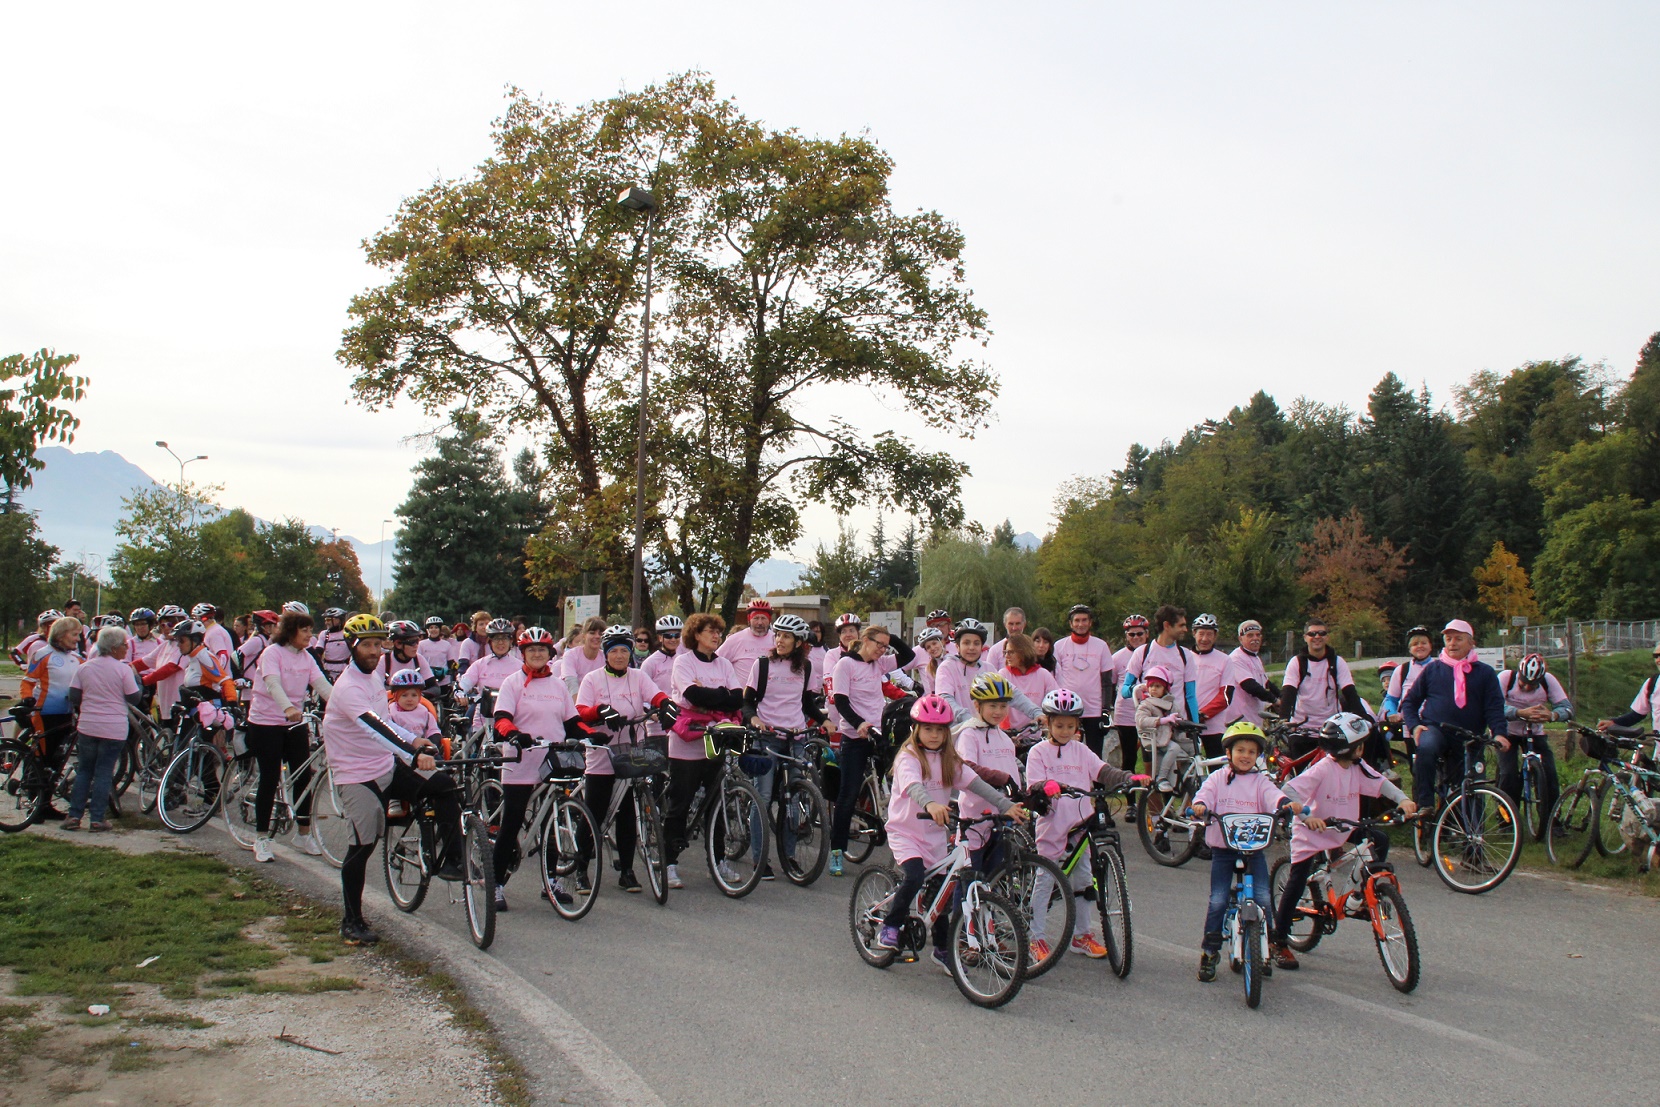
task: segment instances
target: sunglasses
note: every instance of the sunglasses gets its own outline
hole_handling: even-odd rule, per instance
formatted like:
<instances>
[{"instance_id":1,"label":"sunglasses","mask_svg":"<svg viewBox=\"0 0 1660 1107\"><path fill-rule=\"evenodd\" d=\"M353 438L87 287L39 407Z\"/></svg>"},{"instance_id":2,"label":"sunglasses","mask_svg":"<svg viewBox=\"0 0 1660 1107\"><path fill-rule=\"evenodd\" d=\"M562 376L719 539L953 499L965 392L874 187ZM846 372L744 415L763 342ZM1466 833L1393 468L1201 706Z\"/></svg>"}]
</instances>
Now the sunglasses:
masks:
<instances>
[{"instance_id":1,"label":"sunglasses","mask_svg":"<svg viewBox=\"0 0 1660 1107\"><path fill-rule=\"evenodd\" d=\"M1307 631L1303 634L1305 638L1324 638L1328 637L1328 632L1324 631Z\"/></svg>"}]
</instances>

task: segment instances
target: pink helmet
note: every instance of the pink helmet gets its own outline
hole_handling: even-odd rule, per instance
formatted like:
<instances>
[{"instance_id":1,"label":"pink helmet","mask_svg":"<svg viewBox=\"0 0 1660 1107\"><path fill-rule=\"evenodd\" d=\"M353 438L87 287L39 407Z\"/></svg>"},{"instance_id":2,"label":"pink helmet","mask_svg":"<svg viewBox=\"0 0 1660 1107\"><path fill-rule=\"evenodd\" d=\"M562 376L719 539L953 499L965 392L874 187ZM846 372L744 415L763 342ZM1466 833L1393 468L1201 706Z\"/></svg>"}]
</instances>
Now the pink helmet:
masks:
<instances>
[{"instance_id":1,"label":"pink helmet","mask_svg":"<svg viewBox=\"0 0 1660 1107\"><path fill-rule=\"evenodd\" d=\"M1143 680L1158 680L1164 683L1167 688L1173 683L1170 671L1164 665L1155 665L1145 671L1143 675Z\"/></svg>"},{"instance_id":2,"label":"pink helmet","mask_svg":"<svg viewBox=\"0 0 1660 1107\"><path fill-rule=\"evenodd\" d=\"M911 716L914 722L921 724L943 725L948 726L952 724L955 716L950 704L940 695L929 694L918 699L911 708Z\"/></svg>"}]
</instances>

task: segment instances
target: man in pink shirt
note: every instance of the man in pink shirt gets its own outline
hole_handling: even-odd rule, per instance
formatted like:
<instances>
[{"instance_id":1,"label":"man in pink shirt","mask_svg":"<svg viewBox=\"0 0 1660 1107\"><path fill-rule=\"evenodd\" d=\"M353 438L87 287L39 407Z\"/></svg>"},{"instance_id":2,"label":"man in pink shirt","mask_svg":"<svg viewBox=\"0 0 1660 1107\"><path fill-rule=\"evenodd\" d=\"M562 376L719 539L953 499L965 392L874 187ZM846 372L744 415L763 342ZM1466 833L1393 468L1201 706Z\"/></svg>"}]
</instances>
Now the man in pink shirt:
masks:
<instances>
[{"instance_id":1,"label":"man in pink shirt","mask_svg":"<svg viewBox=\"0 0 1660 1107\"><path fill-rule=\"evenodd\" d=\"M1027 617L1023 609L1016 607L1009 607L1003 616L1004 638L995 643L987 649L988 665L993 671L1002 669L1005 663L1004 656L1005 643L1008 637L1020 633L1026 633Z\"/></svg>"},{"instance_id":2,"label":"man in pink shirt","mask_svg":"<svg viewBox=\"0 0 1660 1107\"><path fill-rule=\"evenodd\" d=\"M769 602L758 598L748 605L748 628L735 631L719 647L717 654L730 662L737 673L741 685L747 680L756 660L768 654L773 646L771 627L773 612Z\"/></svg>"},{"instance_id":3,"label":"man in pink shirt","mask_svg":"<svg viewBox=\"0 0 1660 1107\"><path fill-rule=\"evenodd\" d=\"M1200 716L1199 720L1205 728L1200 735L1206 758L1220 756L1222 731L1227 720L1229 700L1225 684L1229 656L1215 648L1220 623L1214 614L1202 613L1191 623L1195 643L1192 658L1196 676L1196 695Z\"/></svg>"},{"instance_id":4,"label":"man in pink shirt","mask_svg":"<svg viewBox=\"0 0 1660 1107\"><path fill-rule=\"evenodd\" d=\"M1102 639L1093 635L1094 619L1092 609L1083 603L1069 609L1068 620L1071 633L1054 644L1055 676L1059 685L1074 692L1083 702L1084 712L1081 722L1085 745L1099 758L1102 754L1105 728L1105 705L1110 701L1115 669L1111 647Z\"/></svg>"}]
</instances>

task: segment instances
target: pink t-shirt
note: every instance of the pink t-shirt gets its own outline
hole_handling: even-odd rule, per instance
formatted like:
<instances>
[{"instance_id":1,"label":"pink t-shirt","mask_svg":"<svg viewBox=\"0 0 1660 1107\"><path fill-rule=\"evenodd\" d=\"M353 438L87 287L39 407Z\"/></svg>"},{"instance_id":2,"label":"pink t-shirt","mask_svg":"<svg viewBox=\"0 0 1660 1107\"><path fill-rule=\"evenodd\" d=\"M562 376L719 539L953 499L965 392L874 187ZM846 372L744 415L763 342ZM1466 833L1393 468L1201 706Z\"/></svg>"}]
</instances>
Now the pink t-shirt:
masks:
<instances>
[{"instance_id":1,"label":"pink t-shirt","mask_svg":"<svg viewBox=\"0 0 1660 1107\"><path fill-rule=\"evenodd\" d=\"M1197 678L1193 663L1194 653L1178 643L1167 646L1161 645L1155 640L1134 650L1126 660L1125 668L1117 670L1117 675L1121 694L1127 673L1132 674L1138 686L1146 669L1159 665L1165 666L1172 674L1171 694L1175 707L1174 713L1187 720L1190 714L1185 689L1186 682L1196 682ZM1134 710L1132 704L1131 715L1133 720Z\"/></svg>"},{"instance_id":2,"label":"pink t-shirt","mask_svg":"<svg viewBox=\"0 0 1660 1107\"><path fill-rule=\"evenodd\" d=\"M889 843L895 863L918 857L930 867L941 862L950 850L948 832L930 819L916 818L926 812L908 793L910 784L921 783L930 802L946 804L952 791L966 791L978 778L965 764L954 781L941 780L940 752L924 751L928 767L927 778L923 776L922 763L908 746L896 756L893 768L893 780L886 827Z\"/></svg>"},{"instance_id":3,"label":"pink t-shirt","mask_svg":"<svg viewBox=\"0 0 1660 1107\"><path fill-rule=\"evenodd\" d=\"M876 730L880 730L886 700L881 690L886 671L884 661L866 662L856 654L847 654L838 661L832 682L837 695L845 695L853 712Z\"/></svg>"},{"instance_id":4,"label":"pink t-shirt","mask_svg":"<svg viewBox=\"0 0 1660 1107\"><path fill-rule=\"evenodd\" d=\"M498 658L492 653L471 663L458 681L458 688L462 694L470 697L481 688L497 692L506 678L523 667L523 660L516 649L510 649L508 653Z\"/></svg>"},{"instance_id":5,"label":"pink t-shirt","mask_svg":"<svg viewBox=\"0 0 1660 1107\"><path fill-rule=\"evenodd\" d=\"M220 661L221 668L227 675L230 671L230 658L235 649L232 638L228 630L221 624L216 624L204 631L203 643Z\"/></svg>"},{"instance_id":6,"label":"pink t-shirt","mask_svg":"<svg viewBox=\"0 0 1660 1107\"><path fill-rule=\"evenodd\" d=\"M1026 776L1029 787L1050 779L1069 787L1088 790L1093 787L1105 763L1080 740L1075 739L1061 746L1046 738L1027 753ZM1041 855L1057 860L1064 855L1068 833L1092 815L1093 803L1085 797L1057 796L1050 801L1050 811L1036 818L1036 842Z\"/></svg>"},{"instance_id":7,"label":"pink t-shirt","mask_svg":"<svg viewBox=\"0 0 1660 1107\"><path fill-rule=\"evenodd\" d=\"M582 646L578 645L564 653L553 666L563 678L568 690L573 696L580 685L581 681L588 673L604 668L605 664L604 651L599 649L591 659L586 653Z\"/></svg>"},{"instance_id":8,"label":"pink t-shirt","mask_svg":"<svg viewBox=\"0 0 1660 1107\"><path fill-rule=\"evenodd\" d=\"M182 670L182 658L176 645L170 639L164 641L152 656L150 666L151 670L159 669L169 664L179 664L181 671L156 682L155 704L164 719L170 715L173 707L178 703L185 676Z\"/></svg>"},{"instance_id":9,"label":"pink t-shirt","mask_svg":"<svg viewBox=\"0 0 1660 1107\"><path fill-rule=\"evenodd\" d=\"M731 634L718 648L717 654L731 662L740 680L747 681L756 660L770 653L774 644L774 635L770 630L757 635L753 630L746 626Z\"/></svg>"},{"instance_id":10,"label":"pink t-shirt","mask_svg":"<svg viewBox=\"0 0 1660 1107\"><path fill-rule=\"evenodd\" d=\"M1294 799L1279 789L1267 774L1255 771L1239 775L1225 765L1211 773L1201 785L1193 800L1194 805L1203 804L1213 816L1237 813L1273 814L1282 799ZM1213 848L1226 848L1226 842L1220 822L1213 817L1206 829L1206 843Z\"/></svg>"},{"instance_id":11,"label":"pink t-shirt","mask_svg":"<svg viewBox=\"0 0 1660 1107\"><path fill-rule=\"evenodd\" d=\"M1310 816L1324 818L1358 819L1360 812L1360 796L1376 797L1382 794L1386 783L1383 777L1361 763L1343 767L1332 757L1324 757L1286 783L1286 789L1310 809ZM1303 860L1323 850L1339 848L1348 840L1352 832L1348 829L1312 830L1299 821L1294 825L1291 846L1291 860Z\"/></svg>"},{"instance_id":12,"label":"pink t-shirt","mask_svg":"<svg viewBox=\"0 0 1660 1107\"><path fill-rule=\"evenodd\" d=\"M76 730L83 735L111 741L125 741L128 735L128 715L126 694L140 691L137 678L129 663L105 656L97 656L79 665L68 687L81 689L82 695Z\"/></svg>"},{"instance_id":13,"label":"pink t-shirt","mask_svg":"<svg viewBox=\"0 0 1660 1107\"><path fill-rule=\"evenodd\" d=\"M523 668L503 681L494 710L511 714L515 728L543 741L565 741L565 721L576 716L577 711L563 680L554 675L551 666L541 675L529 678ZM525 750L521 760L502 765L502 784L536 784L540 782L546 749L534 746Z\"/></svg>"},{"instance_id":14,"label":"pink t-shirt","mask_svg":"<svg viewBox=\"0 0 1660 1107\"><path fill-rule=\"evenodd\" d=\"M1226 684L1226 674L1229 658L1222 651L1214 649L1207 652L1192 651L1191 655L1195 676L1197 702L1202 713ZM1227 705L1217 709L1205 723L1204 735L1220 735L1228 721L1229 709Z\"/></svg>"},{"instance_id":15,"label":"pink t-shirt","mask_svg":"<svg viewBox=\"0 0 1660 1107\"><path fill-rule=\"evenodd\" d=\"M1070 634L1057 640L1053 647L1056 664L1055 676L1060 686L1075 692L1083 700L1085 717L1100 717L1103 713L1102 674L1107 674L1110 681L1115 670L1114 656L1109 645L1099 637L1090 636L1081 644Z\"/></svg>"},{"instance_id":16,"label":"pink t-shirt","mask_svg":"<svg viewBox=\"0 0 1660 1107\"><path fill-rule=\"evenodd\" d=\"M1228 709L1223 715L1224 725L1242 719L1259 724L1267 704L1239 687L1240 681L1251 680L1266 690L1266 670L1259 656L1239 647L1230 654L1224 677L1225 685L1234 689Z\"/></svg>"},{"instance_id":17,"label":"pink t-shirt","mask_svg":"<svg viewBox=\"0 0 1660 1107\"><path fill-rule=\"evenodd\" d=\"M1394 698L1397 703L1403 700L1429 663L1433 661L1433 657L1421 662L1412 658L1396 667L1391 676L1386 695Z\"/></svg>"},{"instance_id":18,"label":"pink t-shirt","mask_svg":"<svg viewBox=\"0 0 1660 1107\"><path fill-rule=\"evenodd\" d=\"M422 675L438 675L440 685L447 685L450 680L448 669L450 661L459 659L459 649L453 640L422 638L417 647L417 655L428 673Z\"/></svg>"},{"instance_id":19,"label":"pink t-shirt","mask_svg":"<svg viewBox=\"0 0 1660 1107\"><path fill-rule=\"evenodd\" d=\"M356 664L349 663L335 682L324 717L322 730L329 766L337 784L361 783L376 780L393 769L395 755L385 742L365 729L358 719L366 711L382 717L386 715L385 683L378 668L365 674Z\"/></svg>"},{"instance_id":20,"label":"pink t-shirt","mask_svg":"<svg viewBox=\"0 0 1660 1107\"><path fill-rule=\"evenodd\" d=\"M1334 653L1328 652L1326 657L1309 662L1310 673L1302 673L1300 658L1294 656L1288 661L1283 680L1284 686L1299 688L1292 721L1317 728L1333 715L1342 710L1339 696L1341 689L1352 684L1353 680L1346 662ZM1334 663L1336 667L1335 688L1330 668Z\"/></svg>"},{"instance_id":21,"label":"pink t-shirt","mask_svg":"<svg viewBox=\"0 0 1660 1107\"><path fill-rule=\"evenodd\" d=\"M1654 729L1660 730L1660 695L1654 695L1651 690L1655 687L1655 681L1645 679L1632 703L1629 710L1636 713L1649 715L1652 721L1650 726Z\"/></svg>"},{"instance_id":22,"label":"pink t-shirt","mask_svg":"<svg viewBox=\"0 0 1660 1107\"><path fill-rule=\"evenodd\" d=\"M1532 690L1524 689L1516 676L1515 670L1506 669L1498 674L1499 683L1507 706L1519 708L1534 706L1550 707L1569 698L1553 674L1545 673L1542 682ZM1530 723L1519 718L1508 720L1507 733L1518 737L1526 734L1541 735L1545 732L1543 723Z\"/></svg>"},{"instance_id":23,"label":"pink t-shirt","mask_svg":"<svg viewBox=\"0 0 1660 1107\"><path fill-rule=\"evenodd\" d=\"M440 735L437 720L425 704L418 703L414 709L406 711L400 707L395 699L389 699L383 717L408 731L416 737L430 740L437 744Z\"/></svg>"},{"instance_id":24,"label":"pink t-shirt","mask_svg":"<svg viewBox=\"0 0 1660 1107\"><path fill-rule=\"evenodd\" d=\"M607 705L629 720L642 716L663 693L640 669L629 669L619 675L602 668L584 675L574 703L580 708ZM585 772L594 775L614 775L607 748L634 743L635 736L644 739L644 728L630 727L614 731L604 728L611 737L608 746L595 746L585 751Z\"/></svg>"},{"instance_id":25,"label":"pink t-shirt","mask_svg":"<svg viewBox=\"0 0 1660 1107\"><path fill-rule=\"evenodd\" d=\"M144 661L147 668L153 667L152 660L157 651L163 644L163 640L153 633L147 638L140 638L136 636L129 636L127 662L131 664L140 661Z\"/></svg>"},{"instance_id":26,"label":"pink t-shirt","mask_svg":"<svg viewBox=\"0 0 1660 1107\"><path fill-rule=\"evenodd\" d=\"M847 654L839 645L825 651L820 663L820 671L824 684L824 690L829 728L834 731L846 729L834 705L834 671L841 658Z\"/></svg>"},{"instance_id":27,"label":"pink t-shirt","mask_svg":"<svg viewBox=\"0 0 1660 1107\"><path fill-rule=\"evenodd\" d=\"M1041 706L1044 697L1047 693L1060 687L1055 676L1041 666L1036 666L1023 673L1018 673L1006 666L1001 671L1002 675L1035 704ZM1018 731L1036 720L1011 704L1006 727L1012 731Z\"/></svg>"},{"instance_id":28,"label":"pink t-shirt","mask_svg":"<svg viewBox=\"0 0 1660 1107\"><path fill-rule=\"evenodd\" d=\"M996 672L988 667L983 653L973 664L966 663L960 655L951 655L940 662L935 677L935 693L947 699L958 712L972 712L972 702L969 692L975 678L985 672Z\"/></svg>"},{"instance_id":29,"label":"pink t-shirt","mask_svg":"<svg viewBox=\"0 0 1660 1107\"><path fill-rule=\"evenodd\" d=\"M1112 725L1135 726L1135 697L1119 694L1115 702L1111 718ZM1121 687L1132 650L1128 646L1118 649L1112 656L1115 686Z\"/></svg>"},{"instance_id":30,"label":"pink t-shirt","mask_svg":"<svg viewBox=\"0 0 1660 1107\"><path fill-rule=\"evenodd\" d=\"M673 662L679 651L678 646L674 655L660 650L653 651L639 666L640 671L659 689L667 692L672 682L672 670ZM647 734L653 736L662 736L665 731L660 721L655 718L647 725Z\"/></svg>"},{"instance_id":31,"label":"pink t-shirt","mask_svg":"<svg viewBox=\"0 0 1660 1107\"><path fill-rule=\"evenodd\" d=\"M282 708L266 686L267 677L275 675L291 705L297 708L302 707L308 690L314 682L321 683L324 679L315 661L308 652L289 646L269 646L261 652L253 674L248 722L254 725L284 726L289 722Z\"/></svg>"},{"instance_id":32,"label":"pink t-shirt","mask_svg":"<svg viewBox=\"0 0 1660 1107\"><path fill-rule=\"evenodd\" d=\"M980 720L975 720L960 728L955 739L956 750L963 760L985 768L1009 773L1018 788L1023 782L1023 772L1013 740L1003 729L976 725ZM964 791L958 797L960 813L966 818L978 818L997 811L995 805L975 793ZM970 828L977 839L975 849L988 837L987 827Z\"/></svg>"},{"instance_id":33,"label":"pink t-shirt","mask_svg":"<svg viewBox=\"0 0 1660 1107\"><path fill-rule=\"evenodd\" d=\"M758 720L772 726L795 730L803 729L807 722L802 705L803 695L809 688L816 689L822 686L822 677L809 656L801 672L797 672L787 659L769 658L767 665L768 674L766 690L756 707L755 714ZM758 665L752 667L746 678L745 689L755 687Z\"/></svg>"},{"instance_id":34,"label":"pink t-shirt","mask_svg":"<svg viewBox=\"0 0 1660 1107\"><path fill-rule=\"evenodd\" d=\"M672 669L669 693L680 709L700 710L685 699L684 692L688 687L723 688L741 691L742 686L731 663L717 654L709 660L702 659L691 649L683 648L678 651ZM706 758L702 738L690 741L671 733L669 743L669 755L672 760L702 760Z\"/></svg>"}]
</instances>

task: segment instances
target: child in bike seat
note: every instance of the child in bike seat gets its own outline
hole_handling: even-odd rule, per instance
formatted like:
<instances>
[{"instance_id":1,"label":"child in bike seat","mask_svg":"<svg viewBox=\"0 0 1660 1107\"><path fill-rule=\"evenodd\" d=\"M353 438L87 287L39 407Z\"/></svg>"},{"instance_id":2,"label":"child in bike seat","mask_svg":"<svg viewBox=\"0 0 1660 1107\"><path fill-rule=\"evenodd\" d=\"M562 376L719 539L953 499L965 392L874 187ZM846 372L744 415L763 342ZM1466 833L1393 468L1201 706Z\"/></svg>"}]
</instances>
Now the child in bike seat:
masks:
<instances>
[{"instance_id":1,"label":"child in bike seat","mask_svg":"<svg viewBox=\"0 0 1660 1107\"><path fill-rule=\"evenodd\" d=\"M1142 687L1136 690L1137 702L1135 713L1136 728L1141 746L1149 752L1149 762L1158 764L1156 786L1160 792L1168 793L1174 790L1183 756L1189 759L1194 755L1194 745L1191 738L1176 731L1173 725L1180 717L1174 713L1174 700L1171 694L1172 679L1167 667L1156 665L1149 668L1143 676ZM1173 741L1177 749L1169 749Z\"/></svg>"},{"instance_id":2,"label":"child in bike seat","mask_svg":"<svg viewBox=\"0 0 1660 1107\"><path fill-rule=\"evenodd\" d=\"M1210 774L1200 786L1191 806L1197 818L1240 813L1274 814L1295 801L1279 789L1267 774L1259 771L1258 760L1267 743L1260 727L1243 719L1229 726L1223 737L1223 748L1230 761ZM1206 830L1205 842L1212 848L1212 868L1198 979L1202 982L1214 981L1222 940L1221 928L1229 903L1235 864L1242 854L1227 847L1220 819L1212 819ZM1246 873L1253 878L1253 897L1267 917L1272 915L1268 868L1265 850L1245 853Z\"/></svg>"},{"instance_id":3,"label":"child in bike seat","mask_svg":"<svg viewBox=\"0 0 1660 1107\"><path fill-rule=\"evenodd\" d=\"M950 703L933 694L919 698L912 708L913 731L895 756L892 791L886 824L890 849L903 877L875 943L882 948L897 949L910 914L911 903L924 884L927 870L945 860L949 851L947 800L953 791L971 793L998 811L1024 817L1024 809L981 779L961 759L951 741L951 726L954 716ZM949 973L947 954L948 921L943 913L933 927L934 961Z\"/></svg>"},{"instance_id":4,"label":"child in bike seat","mask_svg":"<svg viewBox=\"0 0 1660 1107\"><path fill-rule=\"evenodd\" d=\"M1083 699L1070 689L1060 688L1045 694L1040 721L1047 737L1028 752L1026 766L1032 807L1039 812L1036 827L1036 843L1040 854L1059 863L1066 857L1069 834L1093 814L1093 804L1088 798L1062 795L1048 797L1043 786L1047 782L1079 789L1089 789L1097 782L1114 789L1149 780L1109 765L1080 741ZM1071 874L1076 907L1075 931L1070 940L1072 951L1098 960L1109 952L1091 933L1091 901L1075 897L1092 883L1089 865L1080 863ZM1033 916L1029 938L1033 964L1048 959L1050 950L1042 911ZM1041 873L1034 888L1034 902L1048 902L1051 877ZM1057 941L1068 941L1068 935L1057 935Z\"/></svg>"},{"instance_id":5,"label":"child in bike seat","mask_svg":"<svg viewBox=\"0 0 1660 1107\"><path fill-rule=\"evenodd\" d=\"M429 739L435 744L441 744L436 715L431 705L423 697L423 678L417 669L405 669L394 673L389 683L387 719L410 732L418 739ZM393 799L388 801L388 816L402 819L408 812L402 800Z\"/></svg>"}]
</instances>

